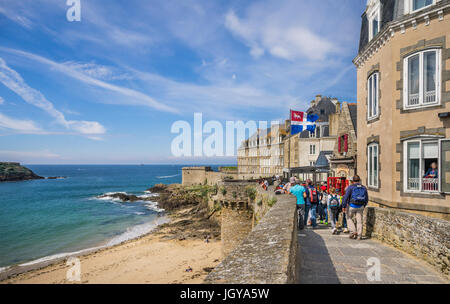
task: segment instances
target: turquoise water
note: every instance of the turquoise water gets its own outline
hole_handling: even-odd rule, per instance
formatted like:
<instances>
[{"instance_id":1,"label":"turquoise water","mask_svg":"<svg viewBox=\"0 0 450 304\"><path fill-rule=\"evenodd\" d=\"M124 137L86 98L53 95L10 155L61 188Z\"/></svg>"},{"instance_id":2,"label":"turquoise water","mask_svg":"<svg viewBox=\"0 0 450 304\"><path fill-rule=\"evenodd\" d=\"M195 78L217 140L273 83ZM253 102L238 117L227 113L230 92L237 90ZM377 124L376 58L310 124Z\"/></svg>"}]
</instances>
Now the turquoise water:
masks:
<instances>
[{"instance_id":1,"label":"turquoise water","mask_svg":"<svg viewBox=\"0 0 450 304\"><path fill-rule=\"evenodd\" d=\"M109 244L138 236L149 231L163 214L154 203L143 201L125 204L109 199L98 199L97 196L111 192L123 192L139 195L149 195L145 190L158 183L181 183L181 166L171 165L140 166L70 165L27 165L30 169L40 176L67 176L67 179L26 181L22 182L0 183L0 267L8 266L32 261L57 254L77 251L95 246Z\"/></svg>"}]
</instances>

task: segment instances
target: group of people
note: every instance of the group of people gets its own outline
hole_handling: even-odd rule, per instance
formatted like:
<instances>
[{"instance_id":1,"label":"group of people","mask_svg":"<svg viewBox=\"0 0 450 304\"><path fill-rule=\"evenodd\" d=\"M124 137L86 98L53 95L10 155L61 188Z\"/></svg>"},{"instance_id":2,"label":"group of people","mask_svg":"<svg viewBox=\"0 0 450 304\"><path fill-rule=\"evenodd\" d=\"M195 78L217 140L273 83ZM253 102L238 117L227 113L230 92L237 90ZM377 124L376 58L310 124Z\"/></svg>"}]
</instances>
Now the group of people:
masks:
<instances>
[{"instance_id":1,"label":"group of people","mask_svg":"<svg viewBox=\"0 0 450 304\"><path fill-rule=\"evenodd\" d=\"M315 187L309 178L303 185L295 177L291 177L290 181L283 186L284 191L293 195L297 198L298 224L299 229L303 229L309 222L313 229L318 228L317 220L326 225L331 222L332 234L337 234L339 231L336 223L340 222L344 233L350 233L350 238L361 240L362 236L363 218L363 212L368 202L368 195L367 188L361 184L360 176L355 175L352 180L352 184L346 188L344 197L334 188L329 189L324 185Z\"/></svg>"}]
</instances>

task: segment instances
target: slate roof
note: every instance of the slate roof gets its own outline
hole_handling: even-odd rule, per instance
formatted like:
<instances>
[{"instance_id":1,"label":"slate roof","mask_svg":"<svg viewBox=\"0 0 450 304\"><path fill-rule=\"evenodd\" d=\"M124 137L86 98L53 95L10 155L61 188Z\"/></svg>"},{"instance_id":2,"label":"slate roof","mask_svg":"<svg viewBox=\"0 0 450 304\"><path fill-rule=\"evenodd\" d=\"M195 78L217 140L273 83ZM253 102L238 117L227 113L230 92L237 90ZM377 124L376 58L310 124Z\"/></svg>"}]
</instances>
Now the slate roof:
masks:
<instances>
[{"instance_id":1,"label":"slate roof","mask_svg":"<svg viewBox=\"0 0 450 304\"><path fill-rule=\"evenodd\" d=\"M357 104L350 104L348 105L351 118L356 135L357 133Z\"/></svg>"},{"instance_id":2,"label":"slate roof","mask_svg":"<svg viewBox=\"0 0 450 304\"><path fill-rule=\"evenodd\" d=\"M327 167L329 166L329 162L327 156L332 156L333 152L334 151L321 151L319 155L315 164L316 167Z\"/></svg>"},{"instance_id":3,"label":"slate roof","mask_svg":"<svg viewBox=\"0 0 450 304\"><path fill-rule=\"evenodd\" d=\"M401 17L404 13L404 0L380 0L381 4L381 24L380 33L386 25L390 22L396 20ZM369 42L369 28L368 19L365 11L362 17L361 32L360 37L359 54Z\"/></svg>"}]
</instances>

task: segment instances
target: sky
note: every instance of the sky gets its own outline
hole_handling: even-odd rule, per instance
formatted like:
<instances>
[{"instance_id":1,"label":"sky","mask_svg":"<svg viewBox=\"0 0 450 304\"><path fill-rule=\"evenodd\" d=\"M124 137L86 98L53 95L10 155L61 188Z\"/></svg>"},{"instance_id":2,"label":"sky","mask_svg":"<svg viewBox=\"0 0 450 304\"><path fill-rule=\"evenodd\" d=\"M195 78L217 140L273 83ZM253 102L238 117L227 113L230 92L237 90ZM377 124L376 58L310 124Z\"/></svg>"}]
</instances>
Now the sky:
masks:
<instances>
[{"instance_id":1,"label":"sky","mask_svg":"<svg viewBox=\"0 0 450 304\"><path fill-rule=\"evenodd\" d=\"M175 157L171 151L171 143L177 135L170 131L176 121L193 122L194 113L202 113L204 122L214 120L225 125L225 121L268 121L288 119L290 109L304 111L317 94L337 98L341 101L356 102L356 69L351 61L357 54L361 17L366 5L366 0L271 0L267 1L215 0L150 1L146 0L81 0L80 21L68 22L66 0L0 0L0 161L16 161L28 164L230 164L237 162L235 157Z\"/></svg>"}]
</instances>

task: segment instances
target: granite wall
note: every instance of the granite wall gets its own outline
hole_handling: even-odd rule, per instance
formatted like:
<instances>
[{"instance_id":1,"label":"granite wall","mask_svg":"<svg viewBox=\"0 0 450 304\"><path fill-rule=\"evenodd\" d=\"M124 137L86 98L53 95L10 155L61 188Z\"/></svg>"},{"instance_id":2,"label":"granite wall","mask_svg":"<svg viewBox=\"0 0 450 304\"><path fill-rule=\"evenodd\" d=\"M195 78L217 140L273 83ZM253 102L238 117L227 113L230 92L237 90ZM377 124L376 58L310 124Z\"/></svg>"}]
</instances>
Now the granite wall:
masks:
<instances>
[{"instance_id":1,"label":"granite wall","mask_svg":"<svg viewBox=\"0 0 450 304\"><path fill-rule=\"evenodd\" d=\"M444 274L450 275L450 266L449 262L450 256L450 222L448 221L411 213L403 212L393 209L370 207L366 207L365 225L366 235L380 240L427 262Z\"/></svg>"},{"instance_id":2,"label":"granite wall","mask_svg":"<svg viewBox=\"0 0 450 304\"><path fill-rule=\"evenodd\" d=\"M297 282L296 262L298 247L296 219L296 202L294 197L285 195L276 196L277 200L275 204L265 215L240 245L239 245L205 278L205 283L214 284L284 284Z\"/></svg>"}]
</instances>

